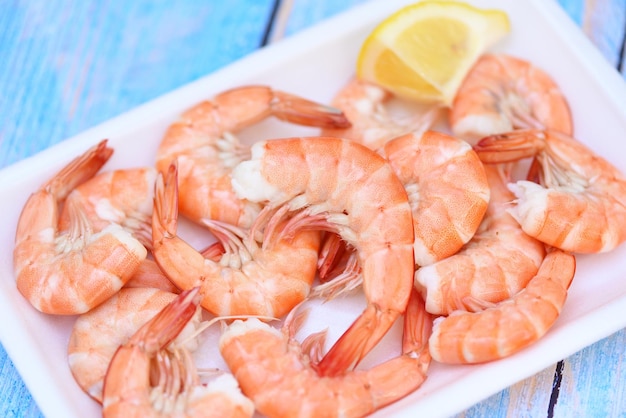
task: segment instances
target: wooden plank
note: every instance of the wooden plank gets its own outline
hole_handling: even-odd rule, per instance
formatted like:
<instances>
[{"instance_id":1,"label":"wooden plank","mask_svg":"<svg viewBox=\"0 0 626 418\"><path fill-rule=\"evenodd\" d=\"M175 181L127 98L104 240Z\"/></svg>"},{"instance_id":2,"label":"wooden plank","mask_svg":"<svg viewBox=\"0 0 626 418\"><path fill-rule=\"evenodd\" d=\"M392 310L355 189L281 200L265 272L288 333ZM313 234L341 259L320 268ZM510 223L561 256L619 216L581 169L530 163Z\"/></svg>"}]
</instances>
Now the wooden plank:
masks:
<instances>
[{"instance_id":1,"label":"wooden plank","mask_svg":"<svg viewBox=\"0 0 626 418\"><path fill-rule=\"evenodd\" d=\"M626 0L585 0L585 11L582 25L582 29L613 66L617 67L620 59L620 54L625 35L626 25Z\"/></svg>"},{"instance_id":2,"label":"wooden plank","mask_svg":"<svg viewBox=\"0 0 626 418\"><path fill-rule=\"evenodd\" d=\"M0 20L2 43L0 50L0 84L3 88L3 98L0 104L0 112L4 121L0 133L0 168L7 165L213 71L257 49L261 44L273 4L272 0L232 0L228 4L218 1L164 2L158 5L148 0L130 2L78 2L44 1L16 2L2 9Z\"/></svg>"}]
</instances>

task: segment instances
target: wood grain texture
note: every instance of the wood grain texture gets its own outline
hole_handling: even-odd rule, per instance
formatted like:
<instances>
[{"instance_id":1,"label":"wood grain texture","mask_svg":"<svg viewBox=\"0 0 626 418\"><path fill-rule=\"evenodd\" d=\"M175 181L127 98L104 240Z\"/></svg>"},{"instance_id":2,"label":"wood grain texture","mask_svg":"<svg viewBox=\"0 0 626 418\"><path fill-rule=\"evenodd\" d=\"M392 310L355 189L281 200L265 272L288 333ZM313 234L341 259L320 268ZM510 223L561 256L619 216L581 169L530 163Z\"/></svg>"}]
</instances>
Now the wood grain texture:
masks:
<instances>
[{"instance_id":1,"label":"wood grain texture","mask_svg":"<svg viewBox=\"0 0 626 418\"><path fill-rule=\"evenodd\" d=\"M4 0L0 10L0 168L31 155L88 128L213 71L259 48L263 41L274 4L271 0L193 0L181 2L139 0L135 1L32 1ZM626 329L608 337L564 360L559 396L552 408L555 417L626 417ZM625 77L623 44L626 21L626 0L557 0L565 11L585 32L613 66L620 66ZM463 417L548 417L556 366L553 366L485 400L459 415ZM323 19L365 2L360 0L282 0L269 39L275 41L304 29ZM0 417L38 417L42 415L4 350L0 346Z\"/></svg>"}]
</instances>

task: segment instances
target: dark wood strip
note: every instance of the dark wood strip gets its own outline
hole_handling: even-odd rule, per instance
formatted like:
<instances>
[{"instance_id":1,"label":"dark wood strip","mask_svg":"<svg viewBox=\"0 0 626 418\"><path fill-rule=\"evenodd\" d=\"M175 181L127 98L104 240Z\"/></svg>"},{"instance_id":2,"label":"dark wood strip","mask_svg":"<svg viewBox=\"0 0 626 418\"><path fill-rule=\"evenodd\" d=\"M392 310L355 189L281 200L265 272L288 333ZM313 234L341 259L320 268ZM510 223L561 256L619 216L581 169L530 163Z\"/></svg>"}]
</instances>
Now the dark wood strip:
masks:
<instances>
[{"instance_id":1,"label":"dark wood strip","mask_svg":"<svg viewBox=\"0 0 626 418\"><path fill-rule=\"evenodd\" d=\"M274 0L271 14L266 25L264 33L260 47L264 47L264 46L268 45L272 31L272 29L275 23L278 12L281 4L281 0Z\"/></svg>"},{"instance_id":2,"label":"dark wood strip","mask_svg":"<svg viewBox=\"0 0 626 418\"><path fill-rule=\"evenodd\" d=\"M548 407L547 416L549 418L554 418L554 409L558 401L559 393L562 380L562 375L564 363L561 359L556 365L554 377L552 387L552 391Z\"/></svg>"}]
</instances>

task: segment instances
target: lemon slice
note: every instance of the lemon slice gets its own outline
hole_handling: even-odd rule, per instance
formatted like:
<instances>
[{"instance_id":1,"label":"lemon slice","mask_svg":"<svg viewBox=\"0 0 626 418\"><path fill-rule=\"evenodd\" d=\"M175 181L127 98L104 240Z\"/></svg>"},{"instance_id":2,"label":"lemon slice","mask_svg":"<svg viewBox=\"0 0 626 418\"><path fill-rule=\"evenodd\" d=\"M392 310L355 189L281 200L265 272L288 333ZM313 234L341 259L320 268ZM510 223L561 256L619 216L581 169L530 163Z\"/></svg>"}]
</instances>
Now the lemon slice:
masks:
<instances>
[{"instance_id":1,"label":"lemon slice","mask_svg":"<svg viewBox=\"0 0 626 418\"><path fill-rule=\"evenodd\" d=\"M427 0L404 7L380 23L365 40L360 51L357 63L357 77L379 84L398 96L423 102L436 102L446 105L450 105L459 86L474 63L483 52L510 32L510 23L507 15L504 11L491 9L480 9L462 2L439 0Z\"/></svg>"}]
</instances>

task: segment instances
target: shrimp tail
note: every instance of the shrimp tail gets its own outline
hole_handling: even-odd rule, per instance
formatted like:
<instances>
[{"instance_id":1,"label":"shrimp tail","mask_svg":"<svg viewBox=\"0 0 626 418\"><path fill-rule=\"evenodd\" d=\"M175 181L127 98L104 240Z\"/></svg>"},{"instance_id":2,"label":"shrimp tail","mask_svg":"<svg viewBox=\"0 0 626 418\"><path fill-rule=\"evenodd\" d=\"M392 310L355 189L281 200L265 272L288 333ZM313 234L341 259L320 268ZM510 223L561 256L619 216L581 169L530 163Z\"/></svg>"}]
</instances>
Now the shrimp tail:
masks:
<instances>
[{"instance_id":1,"label":"shrimp tail","mask_svg":"<svg viewBox=\"0 0 626 418\"><path fill-rule=\"evenodd\" d=\"M281 120L306 126L311 126L340 129L349 128L351 124L342 111L336 108L328 106L280 91L274 91L274 99L271 104L272 114L276 117Z\"/></svg>"},{"instance_id":2,"label":"shrimp tail","mask_svg":"<svg viewBox=\"0 0 626 418\"><path fill-rule=\"evenodd\" d=\"M152 239L153 243L161 243L164 239L176 236L178 212L178 190L177 186L178 168L177 162L173 161L164 175L159 174L155 184L155 191L153 217Z\"/></svg>"},{"instance_id":3,"label":"shrimp tail","mask_svg":"<svg viewBox=\"0 0 626 418\"><path fill-rule=\"evenodd\" d=\"M140 345L147 353L155 353L165 348L181 333L183 329L195 314L202 297L199 292L201 287L196 287L182 292L169 304L139 330L129 341L129 343Z\"/></svg>"},{"instance_id":4,"label":"shrimp tail","mask_svg":"<svg viewBox=\"0 0 626 418\"><path fill-rule=\"evenodd\" d=\"M539 151L545 147L544 135L541 130L527 129L521 129L515 131L487 136L480 140L474 147L481 161L488 164L514 162L524 158L534 157Z\"/></svg>"},{"instance_id":5,"label":"shrimp tail","mask_svg":"<svg viewBox=\"0 0 626 418\"><path fill-rule=\"evenodd\" d=\"M323 358L315 367L318 373L322 376L336 376L357 366L359 362L363 359L384 336L398 316L396 311L382 311L374 304L369 304L363 312L357 319L344 333Z\"/></svg>"},{"instance_id":6,"label":"shrimp tail","mask_svg":"<svg viewBox=\"0 0 626 418\"><path fill-rule=\"evenodd\" d=\"M64 200L67 195L79 185L92 178L109 159L113 153L113 149L107 146L107 139L101 141L81 155L77 157L68 164L43 186L44 189L56 196L58 201Z\"/></svg>"}]
</instances>

